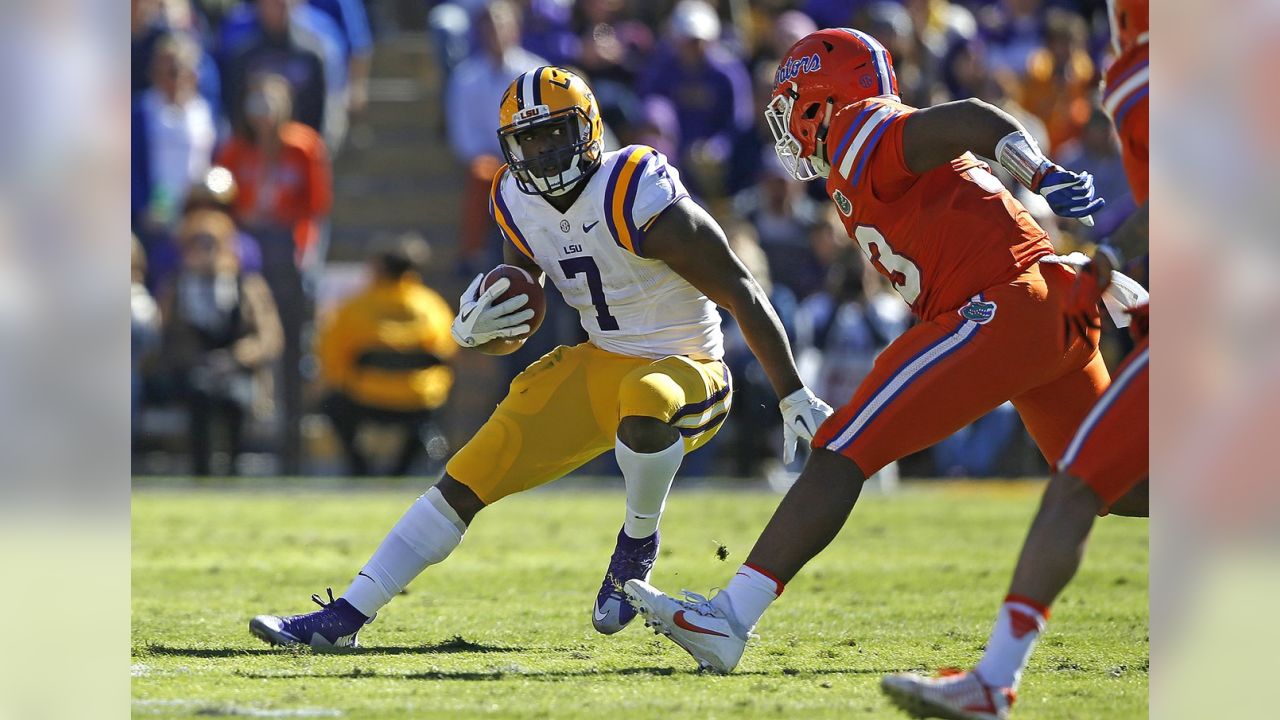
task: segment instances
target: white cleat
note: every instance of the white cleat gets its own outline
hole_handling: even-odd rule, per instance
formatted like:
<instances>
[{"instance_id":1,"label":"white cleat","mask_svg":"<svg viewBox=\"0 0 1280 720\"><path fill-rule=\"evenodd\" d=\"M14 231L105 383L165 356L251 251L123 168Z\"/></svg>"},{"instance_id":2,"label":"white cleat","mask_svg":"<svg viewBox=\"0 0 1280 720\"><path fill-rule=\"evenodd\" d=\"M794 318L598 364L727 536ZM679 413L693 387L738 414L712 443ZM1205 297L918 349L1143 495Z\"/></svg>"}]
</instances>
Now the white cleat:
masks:
<instances>
[{"instance_id":1,"label":"white cleat","mask_svg":"<svg viewBox=\"0 0 1280 720\"><path fill-rule=\"evenodd\" d=\"M726 674L732 671L740 660L750 635L749 630L741 628L728 611L726 596L722 604L720 595L710 601L700 595L684 591L685 600L677 600L641 580L632 579L624 583L624 591L638 612L644 616L646 625L665 635L690 654L702 668Z\"/></svg>"},{"instance_id":2,"label":"white cleat","mask_svg":"<svg viewBox=\"0 0 1280 720\"><path fill-rule=\"evenodd\" d=\"M988 687L974 673L955 670L943 670L938 677L926 677L911 673L904 673L885 676L882 680L881 689L897 706L916 718L942 718L946 720L1007 720L1016 695L1012 689Z\"/></svg>"}]
</instances>

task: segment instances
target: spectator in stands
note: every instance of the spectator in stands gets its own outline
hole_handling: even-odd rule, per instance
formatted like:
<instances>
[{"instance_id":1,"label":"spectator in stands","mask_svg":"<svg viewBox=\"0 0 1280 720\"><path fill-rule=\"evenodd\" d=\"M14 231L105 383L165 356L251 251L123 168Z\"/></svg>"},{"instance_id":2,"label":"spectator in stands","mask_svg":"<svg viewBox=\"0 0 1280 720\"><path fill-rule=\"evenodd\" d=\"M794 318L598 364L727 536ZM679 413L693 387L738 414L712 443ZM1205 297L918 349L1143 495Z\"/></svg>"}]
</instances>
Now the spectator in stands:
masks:
<instances>
[{"instance_id":1,"label":"spectator in stands","mask_svg":"<svg viewBox=\"0 0 1280 720\"><path fill-rule=\"evenodd\" d=\"M230 170L239 188L234 205L238 222L261 243L264 276L279 306L285 337L280 387L282 404L281 421L281 452L283 473L296 474L301 468L301 440L303 332L312 320L312 304L303 282L303 274L323 262L317 241L323 218L328 214L332 200L331 170L323 141L313 129L291 120L289 84L279 75L255 76L245 100L245 123L239 133L218 153L218 162Z\"/></svg>"},{"instance_id":2,"label":"spectator in stands","mask_svg":"<svg viewBox=\"0 0 1280 720\"><path fill-rule=\"evenodd\" d=\"M133 135L131 168L133 224L142 234L148 246L169 242L169 234L178 220L189 186L209 169L216 135L214 118L208 104L197 92L197 70L201 49L189 35L168 34L157 42L152 56L151 87L134 96L131 131Z\"/></svg>"},{"instance_id":3,"label":"spectator in stands","mask_svg":"<svg viewBox=\"0 0 1280 720\"><path fill-rule=\"evenodd\" d=\"M245 126L218 153L218 164L229 169L238 187L234 202L237 217L249 229L269 228L271 236L279 236L282 228L292 240L292 252L300 262L318 237L320 221L329 213L332 201L332 176L327 153L322 139L306 125L290 120L292 99L288 82L278 74L254 77L244 103ZM264 246L268 262L273 254Z\"/></svg>"},{"instance_id":4,"label":"spectator in stands","mask_svg":"<svg viewBox=\"0 0 1280 720\"><path fill-rule=\"evenodd\" d=\"M188 0L131 0L131 93L136 94L149 88L152 82L151 73L154 53L159 41L170 34L179 33L198 41L197 17ZM201 46L197 66L197 83L200 94L208 104L215 119L220 118L223 110L221 99L221 86L219 70L214 57Z\"/></svg>"},{"instance_id":5,"label":"spectator in stands","mask_svg":"<svg viewBox=\"0 0 1280 720\"><path fill-rule=\"evenodd\" d=\"M244 113L250 82L256 76L270 73L287 79L293 100L291 117L320 133L325 130L328 89L325 69L327 62L331 65L334 47L326 43L319 34L307 31L292 20L298 0L256 0L255 8L257 27L241 41L223 49L224 104L231 114L233 130L242 134L247 120Z\"/></svg>"},{"instance_id":6,"label":"spectator in stands","mask_svg":"<svg viewBox=\"0 0 1280 720\"><path fill-rule=\"evenodd\" d=\"M245 414L270 407L268 368L281 350L281 328L273 298L261 276L240 270L234 248L235 226L225 214L210 211L195 213L185 220L178 236L183 256L183 267L165 294L162 305L164 360L187 407L193 474L200 476L210 475L215 433L225 433L231 460L225 472L235 475Z\"/></svg>"},{"instance_id":7,"label":"spectator in stands","mask_svg":"<svg viewBox=\"0 0 1280 720\"><path fill-rule=\"evenodd\" d=\"M454 153L467 169L461 211L461 244L458 261L468 275L470 266L485 264L488 260L482 256L494 227L488 213L488 196L493 177L502 163L496 132L497 110L506 87L521 73L548 63L520 46L520 21L515 5L505 0L496 0L481 11L476 20L481 45L478 52L459 64L451 75L446 92L445 117L449 141Z\"/></svg>"},{"instance_id":8,"label":"spectator in stands","mask_svg":"<svg viewBox=\"0 0 1280 720\"><path fill-rule=\"evenodd\" d=\"M702 0L681 0L672 14L666 46L656 51L640 81L640 94L665 96L674 104L680 124L681 141L679 166L693 191L708 197L721 197L736 178L730 176L733 151L742 138L752 138L757 110L753 105L752 86L745 65L720 44L721 23L714 9Z\"/></svg>"},{"instance_id":9,"label":"spectator in stands","mask_svg":"<svg viewBox=\"0 0 1280 720\"><path fill-rule=\"evenodd\" d=\"M853 25L856 11L862 6L869 4L870 0L805 0L803 7L804 13L813 19L819 28L848 27Z\"/></svg>"},{"instance_id":10,"label":"spectator in stands","mask_svg":"<svg viewBox=\"0 0 1280 720\"><path fill-rule=\"evenodd\" d=\"M825 270L813 253L809 240L810 229L819 221L821 206L806 194L804 186L793 181L770 146L761 161L761 176L755 185L739 193L733 200L734 213L751 224L767 259L773 282L789 289L797 298L802 298L822 286Z\"/></svg>"},{"instance_id":11,"label":"spectator in stands","mask_svg":"<svg viewBox=\"0 0 1280 720\"><path fill-rule=\"evenodd\" d=\"M424 450L434 412L446 402L453 380L452 370L444 363L457 349L449 333L454 311L437 293L423 285L418 271L425 263L426 245L421 239L401 242L398 248L375 254L370 261L371 283L362 291L342 303L318 334L318 353L321 377L329 391L323 405L345 449L348 475L369 475L370 463L356 441L361 424L372 422L398 426L405 436L390 474L407 475Z\"/></svg>"},{"instance_id":12,"label":"spectator in stands","mask_svg":"<svg viewBox=\"0 0 1280 720\"><path fill-rule=\"evenodd\" d=\"M323 135L332 155L343 144L347 129L352 55L346 35L339 22L316 3L303 0L272 0L265 9L261 3L246 3L233 8L224 19L219 30L218 44L222 49L222 57L232 57L263 34L263 17L275 17L279 7L272 4L283 2L287 7L287 24L289 33L297 38L303 46L318 49L323 60L326 91L324 104ZM371 58L371 51L367 49L362 68L367 78L368 62Z\"/></svg>"},{"instance_id":13,"label":"spectator in stands","mask_svg":"<svg viewBox=\"0 0 1280 720\"><path fill-rule=\"evenodd\" d=\"M1030 55L1042 45L1041 0L999 0L981 7L978 18L981 32L992 48L989 57L993 70L1009 71L1020 77L1026 72Z\"/></svg>"},{"instance_id":14,"label":"spectator in stands","mask_svg":"<svg viewBox=\"0 0 1280 720\"><path fill-rule=\"evenodd\" d=\"M1056 152L1063 143L1079 137L1091 114L1097 83L1096 69L1087 49L1088 29L1084 19L1076 13L1058 8L1051 8L1046 12L1044 46L1033 51L1028 58L1020 103L1039 117L1048 128L1051 149Z\"/></svg>"},{"instance_id":15,"label":"spectator in stands","mask_svg":"<svg viewBox=\"0 0 1280 720\"><path fill-rule=\"evenodd\" d=\"M159 346L161 327L161 318L157 304L144 283L147 261L144 249L137 237L133 235L131 246L131 425L136 436L140 414L143 388L142 369L143 365Z\"/></svg>"},{"instance_id":16,"label":"spectator in stands","mask_svg":"<svg viewBox=\"0 0 1280 720\"><path fill-rule=\"evenodd\" d=\"M861 15L858 27L879 40L891 54L899 87L899 95L906 104L918 107L926 107L933 104L931 94L933 90L940 59L935 53L935 47L926 41L926 35L916 25L910 12L899 3L883 0L869 5Z\"/></svg>"},{"instance_id":17,"label":"spectator in stands","mask_svg":"<svg viewBox=\"0 0 1280 720\"><path fill-rule=\"evenodd\" d=\"M547 59L553 64L562 66L576 63L583 53L579 39L572 31L573 3L562 0L523 0L523 15L521 45L531 52Z\"/></svg>"},{"instance_id":18,"label":"spectator in stands","mask_svg":"<svg viewBox=\"0 0 1280 720\"><path fill-rule=\"evenodd\" d=\"M344 41L343 50L347 65L348 109L355 114L361 112L368 103L368 82L372 65L373 39L364 0L308 0L309 4L331 17L341 31L341 37Z\"/></svg>"},{"instance_id":19,"label":"spectator in stands","mask_svg":"<svg viewBox=\"0 0 1280 720\"><path fill-rule=\"evenodd\" d=\"M216 165L211 167L199 181L191 186L183 211L184 216L198 211L211 210L223 213L235 220L234 204L238 193L238 186L233 175L229 169ZM262 255L260 246L255 238L238 226L235 247L241 269L246 272L260 273L262 269Z\"/></svg>"},{"instance_id":20,"label":"spectator in stands","mask_svg":"<svg viewBox=\"0 0 1280 720\"><path fill-rule=\"evenodd\" d=\"M1064 167L1078 167L1086 169L1093 174L1096 189L1099 195L1108 199L1107 206L1100 212L1094 215L1095 224L1093 228L1081 226L1072 229L1077 232L1082 232L1095 239L1103 237L1111 232L1136 209L1126 177L1117 137L1110 119L1101 108L1095 107L1080 137L1064 146L1057 156Z\"/></svg>"}]
</instances>

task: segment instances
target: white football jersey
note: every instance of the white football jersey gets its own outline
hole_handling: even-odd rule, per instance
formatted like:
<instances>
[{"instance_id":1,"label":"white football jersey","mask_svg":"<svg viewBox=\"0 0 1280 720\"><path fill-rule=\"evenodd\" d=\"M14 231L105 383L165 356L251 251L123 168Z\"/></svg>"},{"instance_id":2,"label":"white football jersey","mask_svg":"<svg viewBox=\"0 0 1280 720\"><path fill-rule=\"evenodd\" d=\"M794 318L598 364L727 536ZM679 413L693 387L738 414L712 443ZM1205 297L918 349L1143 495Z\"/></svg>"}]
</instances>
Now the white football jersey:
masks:
<instances>
[{"instance_id":1,"label":"white football jersey","mask_svg":"<svg viewBox=\"0 0 1280 720\"><path fill-rule=\"evenodd\" d=\"M661 212L687 195L677 172L661 153L648 146L634 145L604 154L600 165L572 206L562 214L540 196L523 193L504 167L495 179L489 207L506 240L531 259L547 274L568 303L579 311L582 325L595 345L609 351L633 356L659 358L677 354L697 359L720 359L723 355L723 338L717 308L708 298L660 260L644 258L644 231Z\"/></svg>"}]
</instances>

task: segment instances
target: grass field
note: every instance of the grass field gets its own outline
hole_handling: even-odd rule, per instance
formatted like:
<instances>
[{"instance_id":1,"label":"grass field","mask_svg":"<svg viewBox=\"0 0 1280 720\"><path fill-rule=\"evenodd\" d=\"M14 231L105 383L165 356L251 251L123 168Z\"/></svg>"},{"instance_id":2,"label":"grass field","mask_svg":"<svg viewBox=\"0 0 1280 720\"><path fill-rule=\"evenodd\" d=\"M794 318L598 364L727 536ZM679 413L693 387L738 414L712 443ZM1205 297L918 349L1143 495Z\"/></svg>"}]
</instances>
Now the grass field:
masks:
<instances>
[{"instance_id":1,"label":"grass field","mask_svg":"<svg viewBox=\"0 0 1280 720\"><path fill-rule=\"evenodd\" d=\"M132 696L135 717L600 718L900 718L878 692L883 672L970 664L978 658L1038 495L1038 485L949 485L909 488L893 497L865 497L838 539L794 581L756 629L760 635L732 677L699 674L681 649L637 625L609 638L593 632L588 614L622 517L621 492L548 490L511 498L482 513L454 557L424 574L361 634L363 648L340 656L269 648L246 632L252 614L307 611L310 593L342 589L417 492L322 492L136 490L133 499ZM1109 517L1100 522L1084 569L1054 608L1054 617L1024 681L1014 717L1024 720L1147 717L1147 522ZM673 492L663 524L664 542L653 582L670 592L685 587L702 592L727 581L779 500L773 494L695 490ZM717 559L717 544L728 547L727 561Z\"/></svg>"}]
</instances>

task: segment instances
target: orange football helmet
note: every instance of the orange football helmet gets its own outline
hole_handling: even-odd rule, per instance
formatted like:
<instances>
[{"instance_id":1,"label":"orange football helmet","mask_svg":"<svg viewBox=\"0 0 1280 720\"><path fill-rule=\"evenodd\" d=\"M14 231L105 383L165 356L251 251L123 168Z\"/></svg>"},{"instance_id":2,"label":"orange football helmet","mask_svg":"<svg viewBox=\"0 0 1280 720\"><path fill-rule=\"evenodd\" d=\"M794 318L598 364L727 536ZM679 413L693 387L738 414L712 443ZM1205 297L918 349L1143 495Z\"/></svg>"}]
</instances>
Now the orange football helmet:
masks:
<instances>
[{"instance_id":1,"label":"orange football helmet","mask_svg":"<svg viewBox=\"0 0 1280 720\"><path fill-rule=\"evenodd\" d=\"M781 61L775 76L775 86L772 97L765 110L766 120L775 139L775 150L784 167L798 180L805 181L827 176L830 170L826 149L826 134L834 110L869 97L889 97L897 100L898 86L890 53L881 43L867 33L847 28L821 30L807 35L792 46Z\"/></svg>"}]
</instances>

